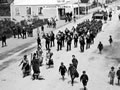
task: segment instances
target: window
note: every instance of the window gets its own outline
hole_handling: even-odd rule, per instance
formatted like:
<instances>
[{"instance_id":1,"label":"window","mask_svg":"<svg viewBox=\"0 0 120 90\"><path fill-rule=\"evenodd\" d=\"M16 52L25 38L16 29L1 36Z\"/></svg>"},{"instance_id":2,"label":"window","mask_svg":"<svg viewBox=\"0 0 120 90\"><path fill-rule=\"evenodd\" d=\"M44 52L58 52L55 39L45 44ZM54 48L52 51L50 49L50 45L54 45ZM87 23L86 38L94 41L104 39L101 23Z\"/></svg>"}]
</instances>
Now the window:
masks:
<instances>
[{"instance_id":1,"label":"window","mask_svg":"<svg viewBox=\"0 0 120 90\"><path fill-rule=\"evenodd\" d=\"M40 7L38 9L38 15L44 14L42 12L42 9L44 8Z\"/></svg>"},{"instance_id":2,"label":"window","mask_svg":"<svg viewBox=\"0 0 120 90\"><path fill-rule=\"evenodd\" d=\"M15 7L16 16L19 16L20 14L18 6L16 9Z\"/></svg>"},{"instance_id":3,"label":"window","mask_svg":"<svg viewBox=\"0 0 120 90\"><path fill-rule=\"evenodd\" d=\"M31 7L27 7L27 15L31 15Z\"/></svg>"}]
</instances>

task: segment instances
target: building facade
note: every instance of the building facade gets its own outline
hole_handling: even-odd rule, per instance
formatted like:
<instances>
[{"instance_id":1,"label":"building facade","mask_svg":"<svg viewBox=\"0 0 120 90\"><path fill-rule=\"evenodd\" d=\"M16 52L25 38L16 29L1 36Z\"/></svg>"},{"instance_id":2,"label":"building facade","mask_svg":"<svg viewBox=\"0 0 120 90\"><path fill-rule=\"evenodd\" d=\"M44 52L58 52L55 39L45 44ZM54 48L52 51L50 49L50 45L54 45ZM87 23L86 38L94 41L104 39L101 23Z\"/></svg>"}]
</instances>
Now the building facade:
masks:
<instances>
[{"instance_id":1,"label":"building facade","mask_svg":"<svg viewBox=\"0 0 120 90\"><path fill-rule=\"evenodd\" d=\"M17 21L26 20L36 17L40 18L41 19L46 18L50 18L52 17L58 19L58 20L63 18L64 16L65 18L65 14L68 13L72 13L74 15L78 15L84 13L82 12L87 13L88 13L89 7L90 7L90 3L82 3L78 2L81 4L78 4L77 0L75 1L71 0L73 1L69 0L14 0L14 1L11 5L11 17L12 21L13 19Z\"/></svg>"},{"instance_id":2,"label":"building facade","mask_svg":"<svg viewBox=\"0 0 120 90\"><path fill-rule=\"evenodd\" d=\"M60 11L59 10L60 6L65 4L65 0L26 0L26 2L23 0L15 0L11 5L11 19L16 19L14 20L20 21L22 20L36 17L36 16L41 19L44 18L49 18L54 17L52 18L57 17L55 18L59 19L59 15L61 14L58 14L62 12Z\"/></svg>"}]
</instances>

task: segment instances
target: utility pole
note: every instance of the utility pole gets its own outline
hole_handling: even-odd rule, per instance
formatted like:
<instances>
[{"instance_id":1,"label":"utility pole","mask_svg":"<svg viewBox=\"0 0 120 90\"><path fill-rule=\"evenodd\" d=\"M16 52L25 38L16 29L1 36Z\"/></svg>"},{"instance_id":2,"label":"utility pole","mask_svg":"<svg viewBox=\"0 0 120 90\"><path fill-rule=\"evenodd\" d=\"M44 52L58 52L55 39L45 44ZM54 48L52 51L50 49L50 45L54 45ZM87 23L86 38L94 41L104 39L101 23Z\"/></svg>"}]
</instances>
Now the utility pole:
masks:
<instances>
[{"instance_id":1,"label":"utility pole","mask_svg":"<svg viewBox=\"0 0 120 90\"><path fill-rule=\"evenodd\" d=\"M80 0L78 0L78 19L80 16Z\"/></svg>"}]
</instances>

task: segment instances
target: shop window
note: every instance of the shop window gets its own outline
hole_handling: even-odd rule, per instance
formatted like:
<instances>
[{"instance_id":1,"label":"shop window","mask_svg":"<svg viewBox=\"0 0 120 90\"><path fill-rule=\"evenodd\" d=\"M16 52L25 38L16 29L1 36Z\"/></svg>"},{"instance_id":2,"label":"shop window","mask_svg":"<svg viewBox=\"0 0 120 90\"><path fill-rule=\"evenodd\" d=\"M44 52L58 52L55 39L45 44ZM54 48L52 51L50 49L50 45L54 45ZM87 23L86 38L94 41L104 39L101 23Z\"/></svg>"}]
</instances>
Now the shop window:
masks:
<instances>
[{"instance_id":1,"label":"shop window","mask_svg":"<svg viewBox=\"0 0 120 90\"><path fill-rule=\"evenodd\" d=\"M27 7L27 15L31 15L31 7Z\"/></svg>"}]
</instances>

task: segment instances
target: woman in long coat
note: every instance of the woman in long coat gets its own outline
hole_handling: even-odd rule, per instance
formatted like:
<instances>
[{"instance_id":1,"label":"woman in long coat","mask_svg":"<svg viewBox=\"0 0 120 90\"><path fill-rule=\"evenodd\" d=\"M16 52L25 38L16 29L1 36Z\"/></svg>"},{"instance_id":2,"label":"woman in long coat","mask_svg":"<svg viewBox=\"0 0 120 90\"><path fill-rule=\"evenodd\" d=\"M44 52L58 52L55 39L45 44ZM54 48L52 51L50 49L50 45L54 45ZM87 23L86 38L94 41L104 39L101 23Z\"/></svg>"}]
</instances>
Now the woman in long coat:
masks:
<instances>
[{"instance_id":1,"label":"woman in long coat","mask_svg":"<svg viewBox=\"0 0 120 90\"><path fill-rule=\"evenodd\" d=\"M33 70L33 79L36 79L34 78L38 79L40 71L39 66L40 66L39 59L36 58L36 53L34 53L33 60L32 59L31 63Z\"/></svg>"}]
</instances>

